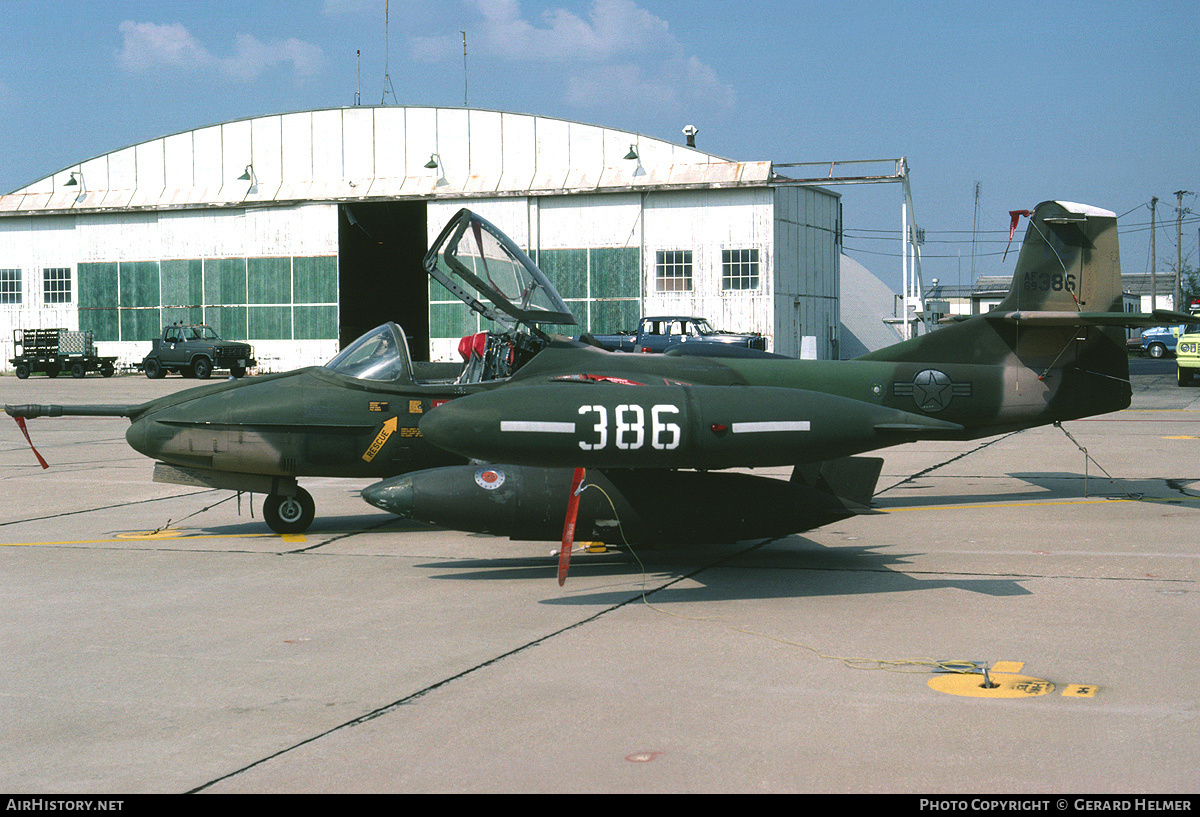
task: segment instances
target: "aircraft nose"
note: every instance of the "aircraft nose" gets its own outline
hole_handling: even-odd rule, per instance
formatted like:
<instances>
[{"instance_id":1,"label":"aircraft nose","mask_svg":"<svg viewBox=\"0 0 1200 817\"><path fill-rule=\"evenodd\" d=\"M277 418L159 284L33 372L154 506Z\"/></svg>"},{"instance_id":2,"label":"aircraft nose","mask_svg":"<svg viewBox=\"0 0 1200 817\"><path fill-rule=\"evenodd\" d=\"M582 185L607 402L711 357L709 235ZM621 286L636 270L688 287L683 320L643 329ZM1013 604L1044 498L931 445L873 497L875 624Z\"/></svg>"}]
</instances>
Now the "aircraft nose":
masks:
<instances>
[{"instance_id":1,"label":"aircraft nose","mask_svg":"<svg viewBox=\"0 0 1200 817\"><path fill-rule=\"evenodd\" d=\"M382 481L368 486L361 491L362 498L370 504L389 512L405 518L412 518L413 510L413 489L412 480L407 476L401 476Z\"/></svg>"}]
</instances>

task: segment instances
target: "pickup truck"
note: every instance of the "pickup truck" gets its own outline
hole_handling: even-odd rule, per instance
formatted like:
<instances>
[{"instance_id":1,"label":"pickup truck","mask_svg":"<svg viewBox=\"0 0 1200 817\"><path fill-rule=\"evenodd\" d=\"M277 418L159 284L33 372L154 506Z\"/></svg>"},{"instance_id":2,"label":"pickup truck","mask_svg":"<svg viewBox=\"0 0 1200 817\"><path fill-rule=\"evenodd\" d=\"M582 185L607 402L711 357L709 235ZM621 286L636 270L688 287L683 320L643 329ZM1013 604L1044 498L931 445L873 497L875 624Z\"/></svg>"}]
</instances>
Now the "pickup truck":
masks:
<instances>
[{"instance_id":1,"label":"pickup truck","mask_svg":"<svg viewBox=\"0 0 1200 817\"><path fill-rule=\"evenodd\" d=\"M1177 340L1177 380L1179 387L1191 386L1195 374L1200 373L1200 323L1184 325Z\"/></svg>"},{"instance_id":2,"label":"pickup truck","mask_svg":"<svg viewBox=\"0 0 1200 817\"><path fill-rule=\"evenodd\" d=\"M152 349L140 365L148 378L155 379L162 378L169 372L178 372L186 377L192 376L202 379L209 377L214 369L227 369L235 379L244 376L248 367L256 366L252 347L245 343L222 340L212 328L204 324L188 325L174 324L163 328L161 337L152 340Z\"/></svg>"},{"instance_id":3,"label":"pickup truck","mask_svg":"<svg viewBox=\"0 0 1200 817\"><path fill-rule=\"evenodd\" d=\"M737 334L720 332L712 328L706 318L686 316L654 316L641 318L637 331L624 332L613 335L596 335L591 337L601 346L612 351L663 353L670 349L685 344L692 348L710 346L723 348L741 347L765 352L766 340L761 334Z\"/></svg>"}]
</instances>

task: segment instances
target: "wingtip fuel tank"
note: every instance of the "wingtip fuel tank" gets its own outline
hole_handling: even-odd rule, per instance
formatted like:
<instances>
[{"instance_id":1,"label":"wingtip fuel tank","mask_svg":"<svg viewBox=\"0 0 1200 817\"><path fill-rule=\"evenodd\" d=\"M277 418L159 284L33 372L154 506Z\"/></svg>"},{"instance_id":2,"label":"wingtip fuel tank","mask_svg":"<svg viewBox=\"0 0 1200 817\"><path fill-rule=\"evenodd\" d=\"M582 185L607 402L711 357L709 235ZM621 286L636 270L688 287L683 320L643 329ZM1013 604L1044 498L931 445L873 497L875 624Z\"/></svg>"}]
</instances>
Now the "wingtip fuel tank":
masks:
<instances>
[{"instance_id":1,"label":"wingtip fuel tank","mask_svg":"<svg viewBox=\"0 0 1200 817\"><path fill-rule=\"evenodd\" d=\"M923 436L960 433L962 425L882 405L804 389L757 386L652 386L570 382L532 385L510 391L500 389L461 398L434 409L420 421L420 431L434 446L480 460L552 467L716 469L786 465L837 458Z\"/></svg>"},{"instance_id":2,"label":"wingtip fuel tank","mask_svg":"<svg viewBox=\"0 0 1200 817\"><path fill-rule=\"evenodd\" d=\"M870 510L799 481L790 481L741 473L675 471L651 469L588 470L580 500L574 535L576 540L621 543L733 542L746 539L785 535L817 527ZM514 540L560 540L574 469L490 464L477 464L431 469L390 478L364 488L361 495L369 504L416 521L454 529L508 536Z\"/></svg>"}]
</instances>

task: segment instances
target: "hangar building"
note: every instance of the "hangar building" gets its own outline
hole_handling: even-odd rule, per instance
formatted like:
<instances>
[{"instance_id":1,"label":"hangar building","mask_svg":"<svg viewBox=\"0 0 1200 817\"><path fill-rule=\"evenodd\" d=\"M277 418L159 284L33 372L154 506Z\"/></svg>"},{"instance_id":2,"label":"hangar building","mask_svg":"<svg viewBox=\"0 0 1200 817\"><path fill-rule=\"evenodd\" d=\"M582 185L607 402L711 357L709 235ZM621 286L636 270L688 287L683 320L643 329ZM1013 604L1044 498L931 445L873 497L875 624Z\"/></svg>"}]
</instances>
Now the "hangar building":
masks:
<instances>
[{"instance_id":1,"label":"hangar building","mask_svg":"<svg viewBox=\"0 0 1200 817\"><path fill-rule=\"evenodd\" d=\"M422 255L455 211L464 205L487 217L525 248L554 281L587 331L609 333L632 327L643 313L705 315L719 328L767 335L768 348L786 355L837 358L840 241L839 196L821 187L789 185L773 173L771 162L732 162L690 147L618 130L538 116L465 108L358 106L259 116L165 136L85 160L0 197L0 352L7 367L14 328L60 328L92 330L100 352L136 364L164 325L178 321L210 323L225 338L251 341L263 370L279 370L324 362L357 335L389 319L406 330L414 359L452 359L461 336L478 331L474 316L423 275Z\"/></svg>"}]
</instances>

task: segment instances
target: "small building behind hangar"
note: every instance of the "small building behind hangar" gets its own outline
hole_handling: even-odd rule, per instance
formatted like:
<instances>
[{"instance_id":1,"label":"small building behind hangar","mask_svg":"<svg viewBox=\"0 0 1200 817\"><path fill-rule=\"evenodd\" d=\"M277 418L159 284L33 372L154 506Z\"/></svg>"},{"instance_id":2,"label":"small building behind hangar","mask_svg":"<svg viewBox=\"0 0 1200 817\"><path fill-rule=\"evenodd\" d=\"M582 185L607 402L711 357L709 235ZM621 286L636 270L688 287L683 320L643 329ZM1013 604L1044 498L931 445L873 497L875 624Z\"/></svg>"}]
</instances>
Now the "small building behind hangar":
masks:
<instances>
[{"instance_id":1,"label":"small building behind hangar","mask_svg":"<svg viewBox=\"0 0 1200 817\"><path fill-rule=\"evenodd\" d=\"M274 371L324 362L360 333L391 319L405 328L414 358L452 359L460 337L478 330L475 316L424 276L421 262L427 248L453 213L465 205L493 221L533 256L569 302L584 331L613 332L633 327L641 314L697 314L726 329L763 332L771 350L797 357L805 346L821 358L837 357L840 233L838 195L823 188L781 183L769 161L734 162L685 146L613 129L538 116L462 108L360 106L254 117L157 138L72 165L0 198L0 346L6 366L14 328L90 329L102 351L130 364L140 360L163 325L177 321L210 323L223 337L253 342L261 365Z\"/></svg>"}]
</instances>

